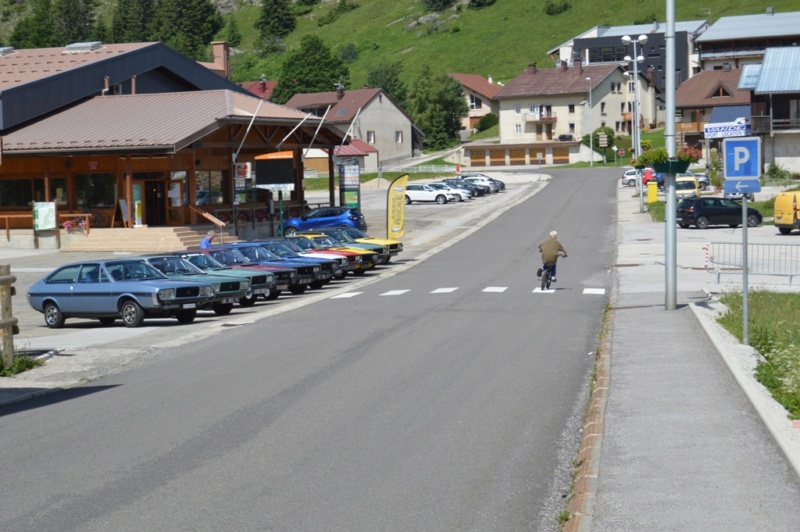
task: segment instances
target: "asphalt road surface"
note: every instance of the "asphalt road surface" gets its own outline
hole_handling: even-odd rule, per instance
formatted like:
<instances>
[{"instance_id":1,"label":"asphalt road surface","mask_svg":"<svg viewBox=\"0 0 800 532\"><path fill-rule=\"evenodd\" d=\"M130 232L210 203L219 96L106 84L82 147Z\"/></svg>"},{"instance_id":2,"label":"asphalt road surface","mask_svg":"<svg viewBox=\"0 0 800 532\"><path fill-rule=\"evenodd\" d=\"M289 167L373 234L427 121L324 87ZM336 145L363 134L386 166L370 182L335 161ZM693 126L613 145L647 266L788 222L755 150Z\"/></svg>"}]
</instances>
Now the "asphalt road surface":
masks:
<instances>
[{"instance_id":1,"label":"asphalt road surface","mask_svg":"<svg viewBox=\"0 0 800 532\"><path fill-rule=\"evenodd\" d=\"M200 342L183 344L133 369L70 390L0 409L0 459L2 466L0 530L132 530L555 530L563 496L568 492L570 461L575 457L597 338L611 278L609 272L614 247L613 200L617 183L615 170L562 171L541 191L457 243L395 275L252 324L231 327ZM571 255L559 263L557 290L551 293L536 292L537 245L554 227Z\"/></svg>"}]
</instances>

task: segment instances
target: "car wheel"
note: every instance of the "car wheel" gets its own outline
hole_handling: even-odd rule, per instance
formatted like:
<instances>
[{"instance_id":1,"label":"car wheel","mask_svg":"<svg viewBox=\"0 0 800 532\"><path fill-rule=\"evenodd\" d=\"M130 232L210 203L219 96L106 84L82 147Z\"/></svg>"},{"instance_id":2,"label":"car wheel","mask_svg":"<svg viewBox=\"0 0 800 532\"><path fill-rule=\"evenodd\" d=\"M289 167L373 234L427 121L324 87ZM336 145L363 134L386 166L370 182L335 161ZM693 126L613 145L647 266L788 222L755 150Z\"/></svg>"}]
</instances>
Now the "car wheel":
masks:
<instances>
[{"instance_id":1,"label":"car wheel","mask_svg":"<svg viewBox=\"0 0 800 532\"><path fill-rule=\"evenodd\" d=\"M353 272L354 276L363 276L366 272L366 270L364 269L360 269L358 270L354 270Z\"/></svg>"},{"instance_id":2,"label":"car wheel","mask_svg":"<svg viewBox=\"0 0 800 532\"><path fill-rule=\"evenodd\" d=\"M102 317L104 318L99 318L99 322L103 325L107 325L105 326L112 325L116 321L116 317Z\"/></svg>"},{"instance_id":3,"label":"car wheel","mask_svg":"<svg viewBox=\"0 0 800 532\"><path fill-rule=\"evenodd\" d=\"M747 217L747 223L748 227L755 227L761 224L761 220L762 221L760 216L756 214L749 214Z\"/></svg>"},{"instance_id":4,"label":"car wheel","mask_svg":"<svg viewBox=\"0 0 800 532\"><path fill-rule=\"evenodd\" d=\"M197 312L194 308L191 310L184 310L176 312L175 316L179 323L184 324L190 324L195 320Z\"/></svg>"},{"instance_id":5,"label":"car wheel","mask_svg":"<svg viewBox=\"0 0 800 532\"><path fill-rule=\"evenodd\" d=\"M729 227L732 228L737 228L739 224L729 224Z\"/></svg>"},{"instance_id":6,"label":"car wheel","mask_svg":"<svg viewBox=\"0 0 800 532\"><path fill-rule=\"evenodd\" d=\"M281 292L282 291L276 290L271 290L265 297L266 300L270 301L275 300L280 296Z\"/></svg>"},{"instance_id":7,"label":"car wheel","mask_svg":"<svg viewBox=\"0 0 800 532\"><path fill-rule=\"evenodd\" d=\"M447 198L443 195L437 195L435 200L437 204L446 204L447 202Z\"/></svg>"},{"instance_id":8,"label":"car wheel","mask_svg":"<svg viewBox=\"0 0 800 532\"><path fill-rule=\"evenodd\" d=\"M57 328L61 328L64 324L65 318L57 305L52 302L47 302L44 307L44 317L47 327L56 329Z\"/></svg>"},{"instance_id":9,"label":"car wheel","mask_svg":"<svg viewBox=\"0 0 800 532\"><path fill-rule=\"evenodd\" d=\"M307 286L305 285L294 285L290 287L290 292L295 295L301 295L305 293Z\"/></svg>"},{"instance_id":10,"label":"car wheel","mask_svg":"<svg viewBox=\"0 0 800 532\"><path fill-rule=\"evenodd\" d=\"M411 199L406 195L404 201L406 205L408 205L412 203Z\"/></svg>"},{"instance_id":11,"label":"car wheel","mask_svg":"<svg viewBox=\"0 0 800 532\"><path fill-rule=\"evenodd\" d=\"M678 225L682 228L688 228L689 226L690 225L685 223L681 223Z\"/></svg>"},{"instance_id":12,"label":"car wheel","mask_svg":"<svg viewBox=\"0 0 800 532\"><path fill-rule=\"evenodd\" d=\"M242 307L251 307L255 305L257 298L258 297L251 292L249 292L239 299L239 305Z\"/></svg>"},{"instance_id":13,"label":"car wheel","mask_svg":"<svg viewBox=\"0 0 800 532\"><path fill-rule=\"evenodd\" d=\"M284 235L287 236L291 236L295 235L298 231L298 229L292 226L289 226L284 229Z\"/></svg>"},{"instance_id":14,"label":"car wheel","mask_svg":"<svg viewBox=\"0 0 800 532\"><path fill-rule=\"evenodd\" d=\"M144 312L139 304L132 300L126 300L121 304L120 311L123 323L127 327L132 328L140 326L144 319Z\"/></svg>"},{"instance_id":15,"label":"car wheel","mask_svg":"<svg viewBox=\"0 0 800 532\"><path fill-rule=\"evenodd\" d=\"M325 282L320 280L316 280L309 284L310 288L317 290L322 288L324 286Z\"/></svg>"},{"instance_id":16,"label":"car wheel","mask_svg":"<svg viewBox=\"0 0 800 532\"><path fill-rule=\"evenodd\" d=\"M787 235L791 233L791 229L789 228L779 228L779 230L780 234L785 235Z\"/></svg>"},{"instance_id":17,"label":"car wheel","mask_svg":"<svg viewBox=\"0 0 800 532\"><path fill-rule=\"evenodd\" d=\"M221 316L230 314L233 308L233 304L229 303L215 303L211 305L214 313Z\"/></svg>"},{"instance_id":18,"label":"car wheel","mask_svg":"<svg viewBox=\"0 0 800 532\"><path fill-rule=\"evenodd\" d=\"M707 229L709 226L709 220L706 216L701 216L697 218L696 223L696 227L699 229Z\"/></svg>"}]
</instances>

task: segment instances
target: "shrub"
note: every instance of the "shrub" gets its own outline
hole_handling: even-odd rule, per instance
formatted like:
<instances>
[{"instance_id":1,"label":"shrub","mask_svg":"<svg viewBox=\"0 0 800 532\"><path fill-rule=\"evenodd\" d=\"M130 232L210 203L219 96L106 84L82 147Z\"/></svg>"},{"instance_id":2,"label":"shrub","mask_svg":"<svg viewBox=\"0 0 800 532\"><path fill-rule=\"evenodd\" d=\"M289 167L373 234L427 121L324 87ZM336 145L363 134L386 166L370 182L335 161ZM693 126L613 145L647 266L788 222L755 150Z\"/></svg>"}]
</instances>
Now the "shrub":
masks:
<instances>
[{"instance_id":1,"label":"shrub","mask_svg":"<svg viewBox=\"0 0 800 532\"><path fill-rule=\"evenodd\" d=\"M492 127L496 126L499 122L498 117L492 113L488 113L479 120L476 125L476 130L479 132L484 131Z\"/></svg>"},{"instance_id":2,"label":"shrub","mask_svg":"<svg viewBox=\"0 0 800 532\"><path fill-rule=\"evenodd\" d=\"M480 9L491 6L495 3L495 0L470 0L468 7L471 9Z\"/></svg>"},{"instance_id":3,"label":"shrub","mask_svg":"<svg viewBox=\"0 0 800 532\"><path fill-rule=\"evenodd\" d=\"M430 12L436 12L441 11L451 6L455 3L455 0L422 0L423 7Z\"/></svg>"},{"instance_id":4,"label":"shrub","mask_svg":"<svg viewBox=\"0 0 800 532\"><path fill-rule=\"evenodd\" d=\"M547 15L554 16L564 12L571 8L571 3L567 0L559 0L561 1L548 0L545 5L545 9L544 10Z\"/></svg>"}]
</instances>

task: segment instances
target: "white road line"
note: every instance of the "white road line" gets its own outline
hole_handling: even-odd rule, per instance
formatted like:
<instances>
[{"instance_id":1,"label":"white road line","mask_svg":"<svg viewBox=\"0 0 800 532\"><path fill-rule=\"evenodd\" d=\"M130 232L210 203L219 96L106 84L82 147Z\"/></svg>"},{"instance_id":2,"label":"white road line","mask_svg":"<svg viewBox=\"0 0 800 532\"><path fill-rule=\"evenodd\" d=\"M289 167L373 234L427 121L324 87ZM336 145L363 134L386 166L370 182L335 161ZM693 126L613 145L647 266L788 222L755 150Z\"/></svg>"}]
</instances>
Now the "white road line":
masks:
<instances>
[{"instance_id":1,"label":"white road line","mask_svg":"<svg viewBox=\"0 0 800 532\"><path fill-rule=\"evenodd\" d=\"M431 294L442 293L450 293L455 291L459 288L455 287L450 287L452 288L441 288L434 290L430 292Z\"/></svg>"},{"instance_id":2,"label":"white road line","mask_svg":"<svg viewBox=\"0 0 800 532\"><path fill-rule=\"evenodd\" d=\"M542 290L539 286L532 291L532 293L543 293L548 294L555 293L555 289L552 289Z\"/></svg>"},{"instance_id":3,"label":"white road line","mask_svg":"<svg viewBox=\"0 0 800 532\"><path fill-rule=\"evenodd\" d=\"M583 294L588 295L604 295L605 293L605 289L599 288L586 288L583 290Z\"/></svg>"},{"instance_id":4,"label":"white road line","mask_svg":"<svg viewBox=\"0 0 800 532\"><path fill-rule=\"evenodd\" d=\"M351 292L347 293L344 293L333 296L329 299L344 298L349 298L354 297L358 295L363 294L363 292Z\"/></svg>"},{"instance_id":5,"label":"white road line","mask_svg":"<svg viewBox=\"0 0 800 532\"><path fill-rule=\"evenodd\" d=\"M500 293L506 291L508 287L487 287L483 289L483 292Z\"/></svg>"},{"instance_id":6,"label":"white road line","mask_svg":"<svg viewBox=\"0 0 800 532\"><path fill-rule=\"evenodd\" d=\"M401 295L407 292L409 292L409 290L392 290L379 295L382 296L392 296Z\"/></svg>"}]
</instances>

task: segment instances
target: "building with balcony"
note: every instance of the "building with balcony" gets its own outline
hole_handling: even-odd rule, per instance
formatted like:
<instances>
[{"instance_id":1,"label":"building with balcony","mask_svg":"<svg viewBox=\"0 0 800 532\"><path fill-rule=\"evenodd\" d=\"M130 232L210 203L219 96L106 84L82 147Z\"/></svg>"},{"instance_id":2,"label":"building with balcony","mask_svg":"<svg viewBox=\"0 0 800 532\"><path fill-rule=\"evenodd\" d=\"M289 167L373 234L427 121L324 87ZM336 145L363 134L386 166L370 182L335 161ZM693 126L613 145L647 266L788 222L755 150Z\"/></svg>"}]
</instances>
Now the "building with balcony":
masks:
<instances>
[{"instance_id":1,"label":"building with balcony","mask_svg":"<svg viewBox=\"0 0 800 532\"><path fill-rule=\"evenodd\" d=\"M504 87L498 83L494 83L491 75L488 79L476 74L453 73L449 75L461 83L469 110L468 116L462 120L462 129L472 134L477 124L483 116L492 113L497 117L499 110L499 105L495 97L497 93Z\"/></svg>"}]
</instances>

